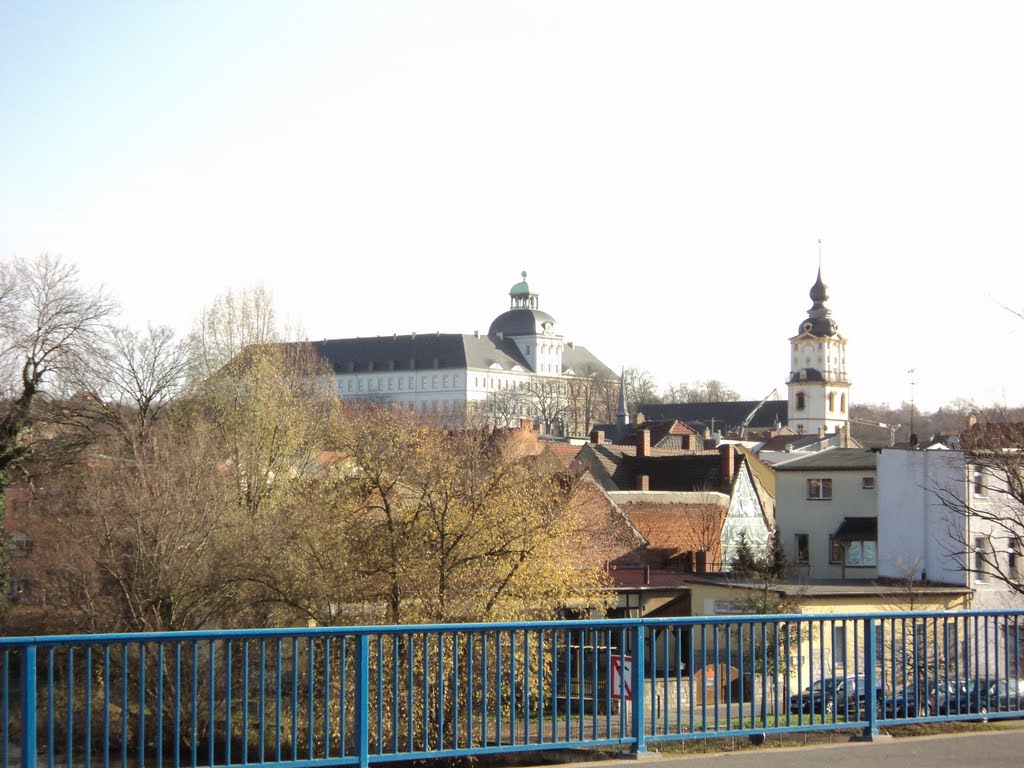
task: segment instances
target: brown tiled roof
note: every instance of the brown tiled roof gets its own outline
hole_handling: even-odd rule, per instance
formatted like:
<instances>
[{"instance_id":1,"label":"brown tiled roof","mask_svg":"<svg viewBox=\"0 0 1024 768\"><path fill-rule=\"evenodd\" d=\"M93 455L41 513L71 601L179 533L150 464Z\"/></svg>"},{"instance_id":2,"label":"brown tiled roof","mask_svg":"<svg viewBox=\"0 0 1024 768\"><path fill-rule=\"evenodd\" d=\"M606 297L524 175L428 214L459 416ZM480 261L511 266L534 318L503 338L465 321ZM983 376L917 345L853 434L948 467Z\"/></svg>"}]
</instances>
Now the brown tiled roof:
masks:
<instances>
[{"instance_id":1,"label":"brown tiled roof","mask_svg":"<svg viewBox=\"0 0 1024 768\"><path fill-rule=\"evenodd\" d=\"M667 560L689 551L707 550L709 560L717 562L722 526L727 509L723 506L711 503L674 503L630 502L619 505L623 512L649 543L648 551L654 553Z\"/></svg>"},{"instance_id":2,"label":"brown tiled roof","mask_svg":"<svg viewBox=\"0 0 1024 768\"><path fill-rule=\"evenodd\" d=\"M572 445L568 443L556 442L547 443L548 450L552 452L566 470L571 467L576 459L577 455L581 449L581 445Z\"/></svg>"}]
</instances>

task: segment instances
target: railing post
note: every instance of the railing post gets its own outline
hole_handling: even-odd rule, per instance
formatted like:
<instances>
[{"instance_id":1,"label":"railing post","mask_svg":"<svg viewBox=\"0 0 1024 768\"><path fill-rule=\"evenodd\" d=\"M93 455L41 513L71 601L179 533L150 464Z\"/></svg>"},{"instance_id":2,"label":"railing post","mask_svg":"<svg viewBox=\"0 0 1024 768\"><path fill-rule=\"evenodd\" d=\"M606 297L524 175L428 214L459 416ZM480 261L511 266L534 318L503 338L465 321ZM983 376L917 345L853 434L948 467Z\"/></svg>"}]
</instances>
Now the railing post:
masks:
<instances>
[{"instance_id":1,"label":"railing post","mask_svg":"<svg viewBox=\"0 0 1024 768\"><path fill-rule=\"evenodd\" d=\"M644 624L636 624L633 629L632 667L631 672L632 715L631 723L634 742L632 751L635 755L647 752L645 737L646 724L645 667L645 645L646 641Z\"/></svg>"},{"instance_id":2,"label":"railing post","mask_svg":"<svg viewBox=\"0 0 1024 768\"><path fill-rule=\"evenodd\" d=\"M878 697L876 673L877 660L876 655L876 628L874 619L867 617L864 621L864 678L865 684L864 701L866 725L860 737L865 740L872 740L879 736L878 723Z\"/></svg>"},{"instance_id":3,"label":"railing post","mask_svg":"<svg viewBox=\"0 0 1024 768\"><path fill-rule=\"evenodd\" d=\"M369 638L367 633L361 633L357 636L356 673L357 677L355 688L356 708L355 712L358 765L362 768L367 768L369 764Z\"/></svg>"},{"instance_id":4,"label":"railing post","mask_svg":"<svg viewBox=\"0 0 1024 768\"><path fill-rule=\"evenodd\" d=\"M33 643L23 648L21 668L21 752L22 768L36 768L36 723L37 713L36 709L37 701L36 678L36 647Z\"/></svg>"}]
</instances>

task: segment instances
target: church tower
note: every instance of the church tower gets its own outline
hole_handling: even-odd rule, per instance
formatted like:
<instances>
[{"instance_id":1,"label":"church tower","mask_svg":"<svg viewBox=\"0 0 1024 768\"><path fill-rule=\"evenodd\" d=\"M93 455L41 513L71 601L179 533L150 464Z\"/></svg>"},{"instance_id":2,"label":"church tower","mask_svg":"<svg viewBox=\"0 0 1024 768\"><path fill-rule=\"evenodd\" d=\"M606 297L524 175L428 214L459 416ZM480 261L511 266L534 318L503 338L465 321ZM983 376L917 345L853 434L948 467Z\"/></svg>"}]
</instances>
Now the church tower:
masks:
<instances>
[{"instance_id":1,"label":"church tower","mask_svg":"<svg viewBox=\"0 0 1024 768\"><path fill-rule=\"evenodd\" d=\"M823 428L827 434L849 425L849 381L846 370L846 340L838 331L838 327L825 303L828 298L828 290L822 279L819 265L817 279L809 293L813 303L805 319L800 324L797 335L791 338L791 369L788 385L789 398L788 413L788 426L799 433L816 434Z\"/></svg>"}]
</instances>

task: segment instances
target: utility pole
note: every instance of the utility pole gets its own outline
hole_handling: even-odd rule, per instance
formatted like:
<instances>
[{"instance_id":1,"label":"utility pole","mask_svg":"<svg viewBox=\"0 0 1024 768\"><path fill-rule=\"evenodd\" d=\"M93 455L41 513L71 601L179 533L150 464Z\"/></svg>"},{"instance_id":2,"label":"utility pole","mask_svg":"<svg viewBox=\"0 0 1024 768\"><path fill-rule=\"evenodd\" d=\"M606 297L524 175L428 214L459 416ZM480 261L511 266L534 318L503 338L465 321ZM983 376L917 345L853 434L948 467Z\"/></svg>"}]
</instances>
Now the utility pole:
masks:
<instances>
[{"instance_id":1,"label":"utility pole","mask_svg":"<svg viewBox=\"0 0 1024 768\"><path fill-rule=\"evenodd\" d=\"M912 368L907 371L910 376L910 390L911 394L910 401L911 408L910 421L910 432L912 436L914 433L914 387L916 383L914 380L914 375L917 368Z\"/></svg>"}]
</instances>

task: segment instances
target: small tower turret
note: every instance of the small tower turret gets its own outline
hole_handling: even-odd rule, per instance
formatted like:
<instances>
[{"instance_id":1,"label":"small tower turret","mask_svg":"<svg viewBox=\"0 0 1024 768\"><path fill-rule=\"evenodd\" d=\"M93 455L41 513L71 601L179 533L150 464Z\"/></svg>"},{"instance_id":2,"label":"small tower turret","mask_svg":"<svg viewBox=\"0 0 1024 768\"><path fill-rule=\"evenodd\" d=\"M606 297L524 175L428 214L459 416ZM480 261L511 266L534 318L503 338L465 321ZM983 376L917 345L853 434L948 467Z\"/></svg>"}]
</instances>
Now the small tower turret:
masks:
<instances>
[{"instance_id":1,"label":"small tower turret","mask_svg":"<svg viewBox=\"0 0 1024 768\"><path fill-rule=\"evenodd\" d=\"M815 434L822 430L830 434L849 423L849 381L846 370L846 340L838 331L839 327L826 303L829 297L828 288L822 279L820 264L817 277L809 292L812 303L806 317L799 325L797 335L791 338L791 369L788 383L789 397L788 425L799 433Z\"/></svg>"}]
</instances>

